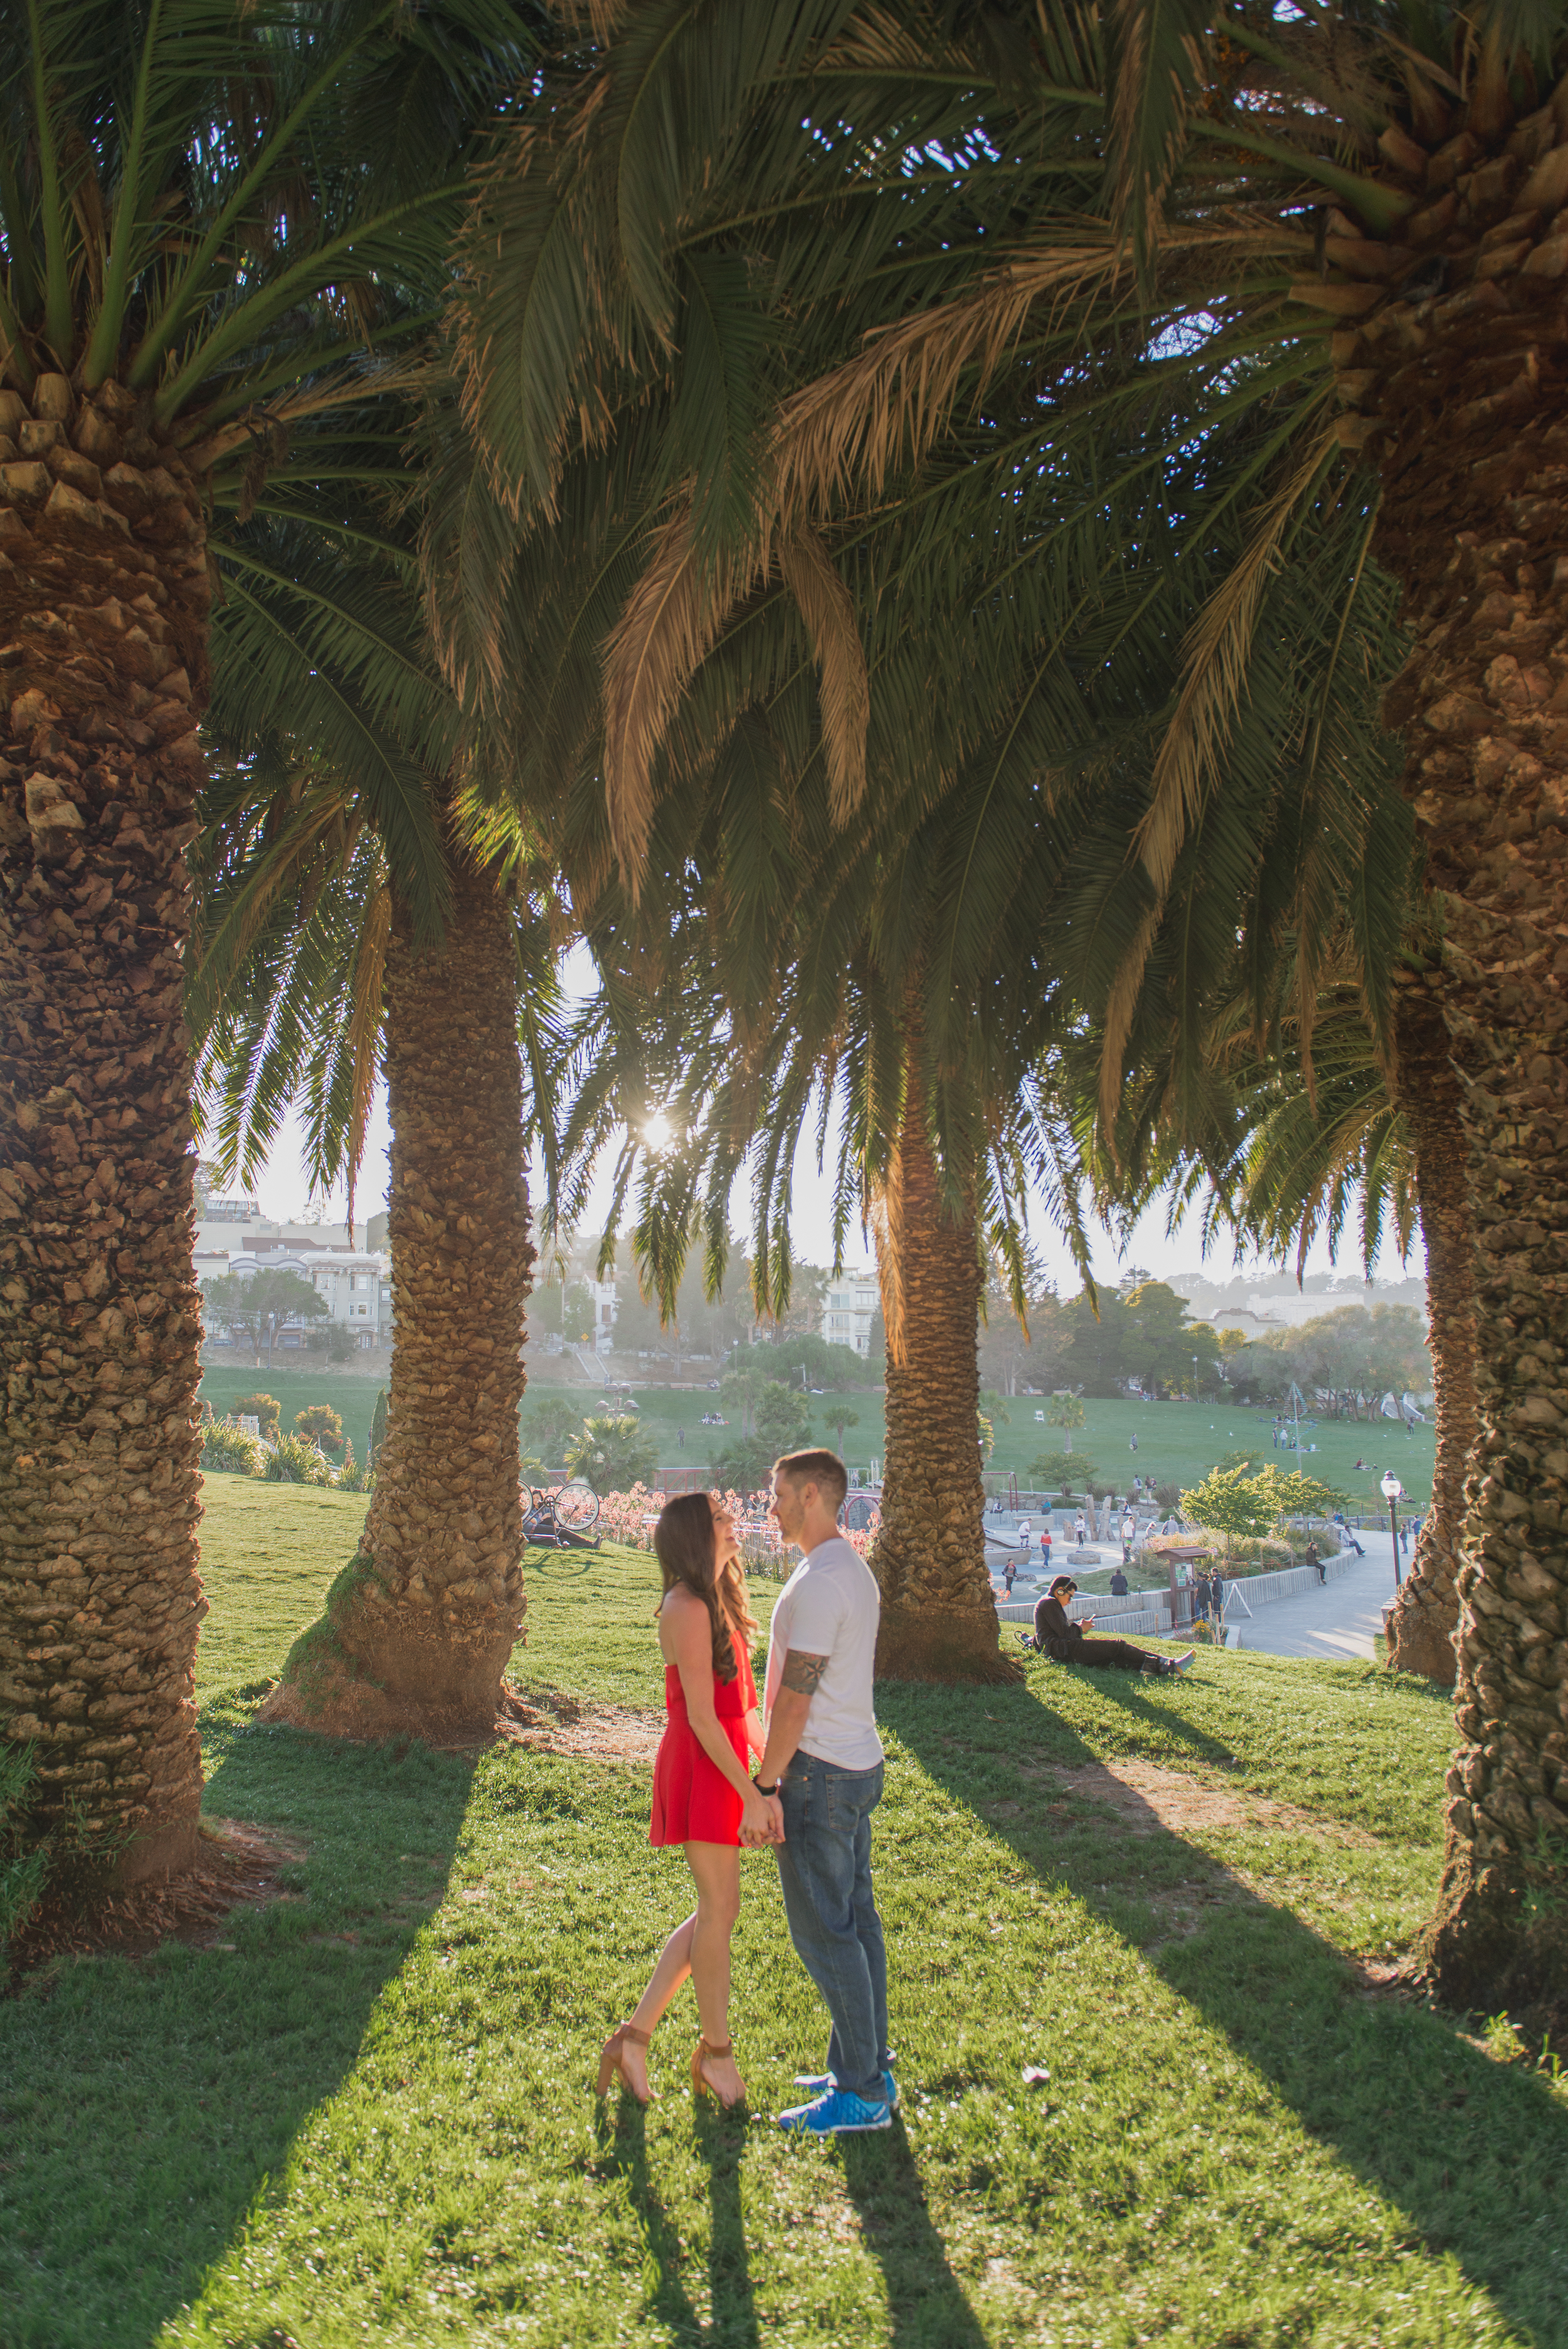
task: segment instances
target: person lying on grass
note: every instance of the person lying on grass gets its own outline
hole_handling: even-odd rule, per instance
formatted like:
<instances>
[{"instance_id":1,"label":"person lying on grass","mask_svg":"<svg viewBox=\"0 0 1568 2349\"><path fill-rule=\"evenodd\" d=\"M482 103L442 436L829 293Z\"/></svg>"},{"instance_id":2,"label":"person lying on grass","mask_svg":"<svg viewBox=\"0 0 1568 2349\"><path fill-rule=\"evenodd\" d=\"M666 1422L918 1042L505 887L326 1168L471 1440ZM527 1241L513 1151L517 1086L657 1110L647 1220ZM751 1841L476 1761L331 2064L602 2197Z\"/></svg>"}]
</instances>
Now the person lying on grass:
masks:
<instances>
[{"instance_id":1,"label":"person lying on grass","mask_svg":"<svg viewBox=\"0 0 1568 2349\"><path fill-rule=\"evenodd\" d=\"M1097 1619L1092 1615L1075 1624L1067 1612L1067 1603L1078 1590L1070 1576L1057 1576L1035 1609L1036 1648L1057 1661L1122 1669L1161 1676L1175 1676L1190 1670L1196 1651L1190 1650L1180 1658L1167 1659L1148 1653L1121 1640L1088 1640L1084 1636Z\"/></svg>"},{"instance_id":2,"label":"person lying on grass","mask_svg":"<svg viewBox=\"0 0 1568 2349\"><path fill-rule=\"evenodd\" d=\"M645 2055L653 2030L689 1974L693 1979L701 2032L690 2064L694 2094L711 2094L727 2108L743 2101L746 2091L734 2059L728 2025L731 1939L739 1907L739 1847L772 1842L779 1832L777 1813L748 1775L748 1758L762 1754L764 1740L748 1651L758 1623L749 1611L733 1516L717 1500L700 1492L674 1498L661 1511L653 1534L664 1586L657 1636L665 1662L666 1726L655 1761L649 1841L656 1847L680 1843L696 1889L696 1908L670 1934L634 2014L614 2032L602 2051L596 2093L604 2095L615 2076L641 2104L650 2100Z\"/></svg>"}]
</instances>

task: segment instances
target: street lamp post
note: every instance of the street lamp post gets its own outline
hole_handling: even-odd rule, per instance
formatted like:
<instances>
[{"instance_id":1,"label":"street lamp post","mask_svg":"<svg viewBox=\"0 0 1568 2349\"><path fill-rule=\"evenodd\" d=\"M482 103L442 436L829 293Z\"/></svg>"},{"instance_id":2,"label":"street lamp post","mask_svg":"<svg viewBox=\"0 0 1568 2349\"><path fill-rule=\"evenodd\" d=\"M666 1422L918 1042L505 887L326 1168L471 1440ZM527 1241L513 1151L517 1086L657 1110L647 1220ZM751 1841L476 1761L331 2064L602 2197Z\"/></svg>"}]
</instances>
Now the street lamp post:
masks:
<instances>
[{"instance_id":1,"label":"street lamp post","mask_svg":"<svg viewBox=\"0 0 1568 2349\"><path fill-rule=\"evenodd\" d=\"M1390 1470L1385 1473L1380 1482L1382 1491L1388 1504L1392 1541L1395 1582L1398 1590L1401 1583L1397 1504L1402 1494L1402 1483Z\"/></svg>"}]
</instances>

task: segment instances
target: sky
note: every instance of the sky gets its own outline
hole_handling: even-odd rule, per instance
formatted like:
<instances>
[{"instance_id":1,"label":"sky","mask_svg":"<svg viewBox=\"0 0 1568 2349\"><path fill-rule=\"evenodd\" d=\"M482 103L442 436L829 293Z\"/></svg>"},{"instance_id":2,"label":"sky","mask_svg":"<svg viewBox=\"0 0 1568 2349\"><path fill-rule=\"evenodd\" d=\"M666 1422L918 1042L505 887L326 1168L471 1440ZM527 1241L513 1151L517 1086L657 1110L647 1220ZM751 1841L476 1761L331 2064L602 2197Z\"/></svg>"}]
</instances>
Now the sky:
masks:
<instances>
[{"instance_id":1,"label":"sky","mask_svg":"<svg viewBox=\"0 0 1568 2349\"><path fill-rule=\"evenodd\" d=\"M1114 1237L1101 1228L1092 1254L1096 1278L1113 1283L1133 1265L1161 1278L1193 1269L1202 1263L1197 1215L1191 1213L1174 1238L1166 1236L1162 1206L1141 1217L1126 1249L1119 1251ZM797 1155L792 1204L792 1237L797 1260L827 1265L831 1256L831 1182L817 1174L809 1138ZM282 1220L316 1214L320 1204L308 1202L298 1125L291 1115L253 1191L265 1216ZM387 1203L389 1139L385 1089L378 1087L368 1132L366 1154L356 1199L356 1221L377 1213ZM1037 1205L1031 1218L1031 1234L1061 1294L1075 1294L1080 1284L1067 1247ZM1381 1278L1393 1281L1425 1270L1418 1245L1402 1268L1395 1247L1387 1244L1377 1269ZM608 1154L592 1196L583 1229L599 1230L609 1197L612 1156ZM1205 1269L1215 1281L1229 1280L1241 1268L1232 1265L1228 1250L1210 1257ZM852 1232L846 1260L851 1270L872 1261L869 1243L862 1247L858 1230ZM1326 1246L1310 1252L1307 1272L1334 1271ZM325 1201L326 1220L341 1223L346 1208L341 1191ZM747 1195L744 1180L735 1193L735 1224L743 1229ZM1359 1264L1354 1251L1342 1249L1337 1271L1354 1276ZM1280 1285L1278 1269L1262 1266L1259 1270L1271 1288ZM537 1196L543 1189L535 1168L531 1186Z\"/></svg>"}]
</instances>

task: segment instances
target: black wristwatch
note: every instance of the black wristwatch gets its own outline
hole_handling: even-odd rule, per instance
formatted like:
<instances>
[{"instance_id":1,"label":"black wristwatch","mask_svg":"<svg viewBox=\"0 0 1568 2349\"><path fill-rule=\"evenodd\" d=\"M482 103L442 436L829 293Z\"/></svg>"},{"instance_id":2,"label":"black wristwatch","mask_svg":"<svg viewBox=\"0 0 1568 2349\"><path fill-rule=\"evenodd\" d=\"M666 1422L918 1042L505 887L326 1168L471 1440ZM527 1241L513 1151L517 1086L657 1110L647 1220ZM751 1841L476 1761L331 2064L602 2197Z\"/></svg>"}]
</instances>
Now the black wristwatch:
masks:
<instances>
[{"instance_id":1,"label":"black wristwatch","mask_svg":"<svg viewBox=\"0 0 1568 2349\"><path fill-rule=\"evenodd\" d=\"M777 1795L779 1789L779 1780L769 1786L764 1786L758 1775L754 1775L751 1782L758 1792L765 1797L772 1797Z\"/></svg>"}]
</instances>

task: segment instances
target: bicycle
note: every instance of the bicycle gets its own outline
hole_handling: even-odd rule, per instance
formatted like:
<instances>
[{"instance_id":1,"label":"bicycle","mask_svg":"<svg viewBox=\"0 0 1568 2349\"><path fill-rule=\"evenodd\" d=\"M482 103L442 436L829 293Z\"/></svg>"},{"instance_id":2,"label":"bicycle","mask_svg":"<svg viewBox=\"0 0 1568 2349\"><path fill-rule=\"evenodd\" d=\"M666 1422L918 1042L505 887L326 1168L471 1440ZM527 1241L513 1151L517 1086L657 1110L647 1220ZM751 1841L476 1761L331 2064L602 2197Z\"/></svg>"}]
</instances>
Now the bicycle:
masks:
<instances>
[{"instance_id":1,"label":"bicycle","mask_svg":"<svg viewBox=\"0 0 1568 2349\"><path fill-rule=\"evenodd\" d=\"M573 1476L558 1485L546 1488L527 1488L530 1500L522 1517L523 1546L561 1549L574 1547L599 1550L602 1538L592 1531L600 1515L600 1498L584 1478Z\"/></svg>"}]
</instances>

